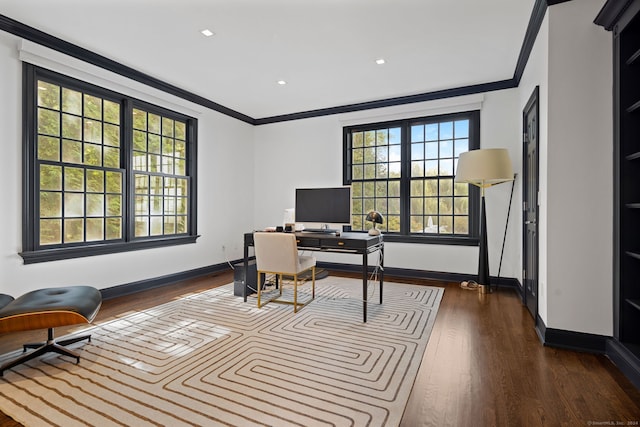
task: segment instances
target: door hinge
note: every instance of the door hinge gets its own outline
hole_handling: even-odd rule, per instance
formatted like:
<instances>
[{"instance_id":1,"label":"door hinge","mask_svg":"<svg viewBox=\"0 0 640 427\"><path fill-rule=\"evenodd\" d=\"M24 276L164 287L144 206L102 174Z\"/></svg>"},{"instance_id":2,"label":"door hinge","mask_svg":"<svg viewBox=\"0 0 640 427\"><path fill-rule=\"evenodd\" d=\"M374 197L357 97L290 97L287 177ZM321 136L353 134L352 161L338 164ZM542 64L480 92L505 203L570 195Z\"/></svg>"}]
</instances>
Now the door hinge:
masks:
<instances>
[{"instance_id":1,"label":"door hinge","mask_svg":"<svg viewBox=\"0 0 640 427\"><path fill-rule=\"evenodd\" d=\"M523 139L524 143L528 143L528 141L529 143L528 136L527 132L524 132L523 135Z\"/></svg>"},{"instance_id":2,"label":"door hinge","mask_svg":"<svg viewBox=\"0 0 640 427\"><path fill-rule=\"evenodd\" d=\"M523 280L527 279L526 278L526 270L523 270Z\"/></svg>"},{"instance_id":3,"label":"door hinge","mask_svg":"<svg viewBox=\"0 0 640 427\"><path fill-rule=\"evenodd\" d=\"M523 211L527 211L527 202L525 201L523 201Z\"/></svg>"}]
</instances>

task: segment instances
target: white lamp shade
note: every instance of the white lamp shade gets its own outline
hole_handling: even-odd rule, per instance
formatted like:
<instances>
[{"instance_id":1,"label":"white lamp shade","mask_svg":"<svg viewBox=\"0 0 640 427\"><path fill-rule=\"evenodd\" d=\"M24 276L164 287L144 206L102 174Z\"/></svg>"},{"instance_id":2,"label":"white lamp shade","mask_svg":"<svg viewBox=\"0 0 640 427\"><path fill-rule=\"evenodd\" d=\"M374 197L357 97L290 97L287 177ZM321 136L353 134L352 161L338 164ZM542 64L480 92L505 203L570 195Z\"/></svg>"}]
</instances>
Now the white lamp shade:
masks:
<instances>
[{"instance_id":1,"label":"white lamp shade","mask_svg":"<svg viewBox=\"0 0 640 427\"><path fill-rule=\"evenodd\" d=\"M459 156L455 178L455 182L460 183L469 183L482 188L487 188L497 184L514 180L514 175L510 158L507 150L500 148L493 148L491 149L479 149L470 151L463 153Z\"/></svg>"}]
</instances>

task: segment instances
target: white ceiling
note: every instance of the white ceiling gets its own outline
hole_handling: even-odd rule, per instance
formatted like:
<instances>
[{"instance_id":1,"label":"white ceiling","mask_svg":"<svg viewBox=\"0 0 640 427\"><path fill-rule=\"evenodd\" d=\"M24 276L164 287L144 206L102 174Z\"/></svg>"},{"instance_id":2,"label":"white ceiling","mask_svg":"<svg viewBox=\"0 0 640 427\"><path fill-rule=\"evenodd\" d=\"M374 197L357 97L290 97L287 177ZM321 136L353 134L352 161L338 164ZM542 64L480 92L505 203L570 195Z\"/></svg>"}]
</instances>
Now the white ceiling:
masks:
<instances>
[{"instance_id":1,"label":"white ceiling","mask_svg":"<svg viewBox=\"0 0 640 427\"><path fill-rule=\"evenodd\" d=\"M16 20L254 118L260 118L428 92L512 78L535 0L54 0L0 0L0 14ZM207 38L199 32L208 28L216 34ZM385 58L385 65L375 65L376 58ZM286 85L277 85L279 79L287 81Z\"/></svg>"}]
</instances>

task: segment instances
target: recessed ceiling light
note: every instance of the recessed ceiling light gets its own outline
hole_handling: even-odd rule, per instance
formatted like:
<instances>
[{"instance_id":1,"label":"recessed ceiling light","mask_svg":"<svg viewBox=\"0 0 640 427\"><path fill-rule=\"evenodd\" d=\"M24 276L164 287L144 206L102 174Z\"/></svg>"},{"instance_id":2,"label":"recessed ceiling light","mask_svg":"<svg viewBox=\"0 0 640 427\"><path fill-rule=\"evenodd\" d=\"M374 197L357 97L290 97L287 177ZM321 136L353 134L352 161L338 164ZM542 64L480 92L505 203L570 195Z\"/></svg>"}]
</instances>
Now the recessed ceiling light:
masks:
<instances>
[{"instance_id":1,"label":"recessed ceiling light","mask_svg":"<svg viewBox=\"0 0 640 427\"><path fill-rule=\"evenodd\" d=\"M385 60L382 58L376 59L376 64L380 65L385 64Z\"/></svg>"},{"instance_id":2,"label":"recessed ceiling light","mask_svg":"<svg viewBox=\"0 0 640 427\"><path fill-rule=\"evenodd\" d=\"M207 37L213 36L216 33L214 33L208 29L205 29L201 31L202 34Z\"/></svg>"},{"instance_id":3,"label":"recessed ceiling light","mask_svg":"<svg viewBox=\"0 0 640 427\"><path fill-rule=\"evenodd\" d=\"M279 80L278 79L277 84L282 85L286 85L287 83L287 82L283 80Z\"/></svg>"}]
</instances>

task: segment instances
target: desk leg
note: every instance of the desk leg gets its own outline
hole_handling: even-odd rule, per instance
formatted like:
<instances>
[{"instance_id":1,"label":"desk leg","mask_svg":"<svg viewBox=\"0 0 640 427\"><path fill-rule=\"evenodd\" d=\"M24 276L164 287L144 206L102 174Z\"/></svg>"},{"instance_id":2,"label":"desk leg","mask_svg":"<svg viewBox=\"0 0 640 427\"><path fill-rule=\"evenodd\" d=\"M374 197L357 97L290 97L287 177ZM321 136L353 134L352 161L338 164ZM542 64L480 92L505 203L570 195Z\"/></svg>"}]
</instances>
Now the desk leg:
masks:
<instances>
[{"instance_id":1,"label":"desk leg","mask_svg":"<svg viewBox=\"0 0 640 427\"><path fill-rule=\"evenodd\" d=\"M247 287L248 269L248 268L249 247L245 242L244 247L244 274L242 292L244 302L247 302L247 295L246 291Z\"/></svg>"},{"instance_id":2,"label":"desk leg","mask_svg":"<svg viewBox=\"0 0 640 427\"><path fill-rule=\"evenodd\" d=\"M383 302L383 294L384 274L384 246L380 246L380 273L379 271L380 278L380 304L384 303Z\"/></svg>"},{"instance_id":3,"label":"desk leg","mask_svg":"<svg viewBox=\"0 0 640 427\"><path fill-rule=\"evenodd\" d=\"M367 321L367 289L368 269L368 254L366 250L363 254L363 322Z\"/></svg>"}]
</instances>

